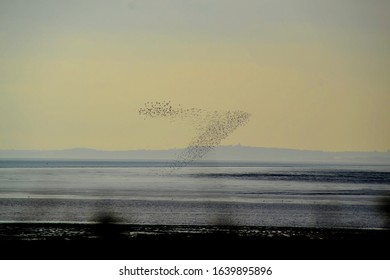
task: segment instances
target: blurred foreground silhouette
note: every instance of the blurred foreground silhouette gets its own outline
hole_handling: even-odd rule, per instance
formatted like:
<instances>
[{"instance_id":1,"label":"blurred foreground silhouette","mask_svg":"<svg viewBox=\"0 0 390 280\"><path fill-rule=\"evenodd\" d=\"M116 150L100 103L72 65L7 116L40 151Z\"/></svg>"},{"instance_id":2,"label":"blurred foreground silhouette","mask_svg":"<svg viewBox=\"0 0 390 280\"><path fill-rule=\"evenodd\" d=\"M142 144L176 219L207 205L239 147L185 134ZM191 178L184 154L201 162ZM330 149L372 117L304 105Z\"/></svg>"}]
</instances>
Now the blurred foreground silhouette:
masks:
<instances>
[{"instance_id":1,"label":"blurred foreground silhouette","mask_svg":"<svg viewBox=\"0 0 390 280\"><path fill-rule=\"evenodd\" d=\"M125 237L122 227L120 223L121 221L112 214L108 213L98 213L95 219L93 219L97 222L96 229L96 235L98 239L102 239L104 241L114 241L123 240Z\"/></svg>"}]
</instances>

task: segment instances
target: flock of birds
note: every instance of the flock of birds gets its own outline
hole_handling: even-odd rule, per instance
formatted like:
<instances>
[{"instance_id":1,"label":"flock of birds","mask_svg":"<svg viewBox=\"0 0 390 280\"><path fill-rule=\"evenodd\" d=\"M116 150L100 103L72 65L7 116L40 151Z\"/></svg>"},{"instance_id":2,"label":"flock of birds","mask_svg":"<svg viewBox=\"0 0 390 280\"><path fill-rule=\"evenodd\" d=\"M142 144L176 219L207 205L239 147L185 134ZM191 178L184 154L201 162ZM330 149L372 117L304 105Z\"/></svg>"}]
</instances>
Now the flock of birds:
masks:
<instances>
[{"instance_id":1,"label":"flock of birds","mask_svg":"<svg viewBox=\"0 0 390 280\"><path fill-rule=\"evenodd\" d=\"M171 121L182 120L190 121L195 128L197 133L188 146L178 157L172 166L176 168L185 166L194 161L201 159L210 151L220 144L222 140L226 138L239 127L247 123L251 114L243 111L211 111L195 108L181 108L179 104L177 108L172 105L170 101L164 101L162 102L147 102L144 106L139 109L139 114L147 118L169 118Z\"/></svg>"}]
</instances>

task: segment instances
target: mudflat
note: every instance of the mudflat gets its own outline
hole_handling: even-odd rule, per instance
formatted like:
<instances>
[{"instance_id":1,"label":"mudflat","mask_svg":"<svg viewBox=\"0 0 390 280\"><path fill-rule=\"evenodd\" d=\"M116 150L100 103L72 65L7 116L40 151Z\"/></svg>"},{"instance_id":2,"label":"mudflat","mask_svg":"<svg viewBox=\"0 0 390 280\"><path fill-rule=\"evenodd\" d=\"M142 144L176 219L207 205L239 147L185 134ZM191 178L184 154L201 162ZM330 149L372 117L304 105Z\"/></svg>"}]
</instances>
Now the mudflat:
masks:
<instances>
[{"instance_id":1,"label":"mudflat","mask_svg":"<svg viewBox=\"0 0 390 280\"><path fill-rule=\"evenodd\" d=\"M104 223L81 224L53 223L1 223L0 228L0 241L2 248L0 255L2 259L381 259L385 257L383 250L390 240L390 229L323 228L237 226L213 225L145 225Z\"/></svg>"}]
</instances>

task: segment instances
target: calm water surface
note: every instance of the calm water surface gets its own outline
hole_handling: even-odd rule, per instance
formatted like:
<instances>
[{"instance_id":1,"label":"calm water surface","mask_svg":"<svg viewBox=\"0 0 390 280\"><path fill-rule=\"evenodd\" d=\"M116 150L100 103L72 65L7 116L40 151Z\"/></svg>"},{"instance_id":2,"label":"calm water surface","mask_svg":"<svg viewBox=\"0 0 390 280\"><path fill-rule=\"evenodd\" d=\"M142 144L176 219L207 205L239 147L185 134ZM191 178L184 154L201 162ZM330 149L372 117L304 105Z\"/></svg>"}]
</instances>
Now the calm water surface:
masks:
<instances>
[{"instance_id":1,"label":"calm water surface","mask_svg":"<svg viewBox=\"0 0 390 280\"><path fill-rule=\"evenodd\" d=\"M284 226L337 227L358 228L382 228L390 226L384 205L388 206L390 195L390 166L339 165L254 163L232 163L210 162L179 168L171 168L169 162L72 161L0 161L0 222L95 222L103 215L108 215L124 223L179 225L226 224L235 225Z\"/></svg>"}]
</instances>

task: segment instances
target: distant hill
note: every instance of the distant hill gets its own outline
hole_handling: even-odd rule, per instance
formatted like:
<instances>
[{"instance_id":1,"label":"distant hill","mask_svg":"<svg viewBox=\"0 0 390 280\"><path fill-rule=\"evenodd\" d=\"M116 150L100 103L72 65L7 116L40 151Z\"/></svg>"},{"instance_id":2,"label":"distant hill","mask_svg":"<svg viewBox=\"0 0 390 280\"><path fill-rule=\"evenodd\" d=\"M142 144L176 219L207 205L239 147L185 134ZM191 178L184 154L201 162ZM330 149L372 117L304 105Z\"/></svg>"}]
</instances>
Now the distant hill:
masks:
<instances>
[{"instance_id":1,"label":"distant hill","mask_svg":"<svg viewBox=\"0 0 390 280\"><path fill-rule=\"evenodd\" d=\"M329 152L305 150L300 150L276 148L272 148L250 147L237 145L238 146L223 146L217 147L204 157L203 160L241 161L272 162L300 162L341 163L361 163L384 164L390 164L390 152ZM55 150L0 150L0 159L35 159L94 160L175 160L179 154L184 150L182 149L156 150L139 150L117 151L106 151L84 148L73 148L75 149Z\"/></svg>"}]
</instances>

